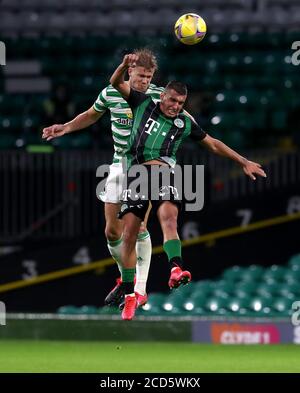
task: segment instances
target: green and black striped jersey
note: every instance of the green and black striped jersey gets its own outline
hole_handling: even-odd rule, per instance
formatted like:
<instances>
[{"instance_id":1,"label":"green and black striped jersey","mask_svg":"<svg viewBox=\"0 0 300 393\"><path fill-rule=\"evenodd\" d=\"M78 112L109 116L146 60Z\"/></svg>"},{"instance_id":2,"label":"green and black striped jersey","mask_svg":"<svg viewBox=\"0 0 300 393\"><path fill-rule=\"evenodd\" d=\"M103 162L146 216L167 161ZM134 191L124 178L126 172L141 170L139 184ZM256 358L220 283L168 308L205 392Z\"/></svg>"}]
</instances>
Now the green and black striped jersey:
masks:
<instances>
[{"instance_id":1,"label":"green and black striped jersey","mask_svg":"<svg viewBox=\"0 0 300 393\"><path fill-rule=\"evenodd\" d=\"M108 110L110 111L112 133L114 144L114 152L113 163L121 162L122 156L123 158L127 147L130 134L133 122L133 115L128 103L123 98L121 95L112 85L109 85L102 90L94 104L93 107L95 111L102 113ZM146 93L156 102L160 99L160 95L164 88L158 87L151 83Z\"/></svg>"},{"instance_id":2,"label":"green and black striped jersey","mask_svg":"<svg viewBox=\"0 0 300 393\"><path fill-rule=\"evenodd\" d=\"M173 167L176 163L176 154L179 147L186 137L189 136L196 141L200 141L205 138L206 134L190 115L183 111L175 118L166 117L161 111L159 102L155 102L147 95L138 91L131 89L129 98L127 100L133 112L133 124L126 154L128 168L135 164L141 164L149 160L158 159L163 160Z\"/></svg>"}]
</instances>

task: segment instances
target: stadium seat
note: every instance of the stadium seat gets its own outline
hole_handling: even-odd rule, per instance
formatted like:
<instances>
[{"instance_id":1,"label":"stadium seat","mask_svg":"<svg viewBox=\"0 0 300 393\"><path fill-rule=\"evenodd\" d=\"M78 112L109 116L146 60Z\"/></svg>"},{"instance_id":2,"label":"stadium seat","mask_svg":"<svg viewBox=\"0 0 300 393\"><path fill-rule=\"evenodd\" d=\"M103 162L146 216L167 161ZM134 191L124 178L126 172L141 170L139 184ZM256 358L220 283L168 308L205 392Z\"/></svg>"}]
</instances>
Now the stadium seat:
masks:
<instances>
[{"instance_id":1,"label":"stadium seat","mask_svg":"<svg viewBox=\"0 0 300 393\"><path fill-rule=\"evenodd\" d=\"M278 312L277 313L281 316L287 316L291 314L292 312L292 305L294 301L293 299L289 299L284 297L279 297L281 298L276 298L273 302L271 307L272 311Z\"/></svg>"},{"instance_id":2,"label":"stadium seat","mask_svg":"<svg viewBox=\"0 0 300 393\"><path fill-rule=\"evenodd\" d=\"M228 298L234 291L234 284L232 281L226 280L220 280L218 281L217 281L215 286L212 292L213 295L219 297Z\"/></svg>"},{"instance_id":3,"label":"stadium seat","mask_svg":"<svg viewBox=\"0 0 300 393\"><path fill-rule=\"evenodd\" d=\"M298 282L300 286L300 265L294 265L291 269L287 270L283 278L285 282L290 283L296 283Z\"/></svg>"},{"instance_id":4,"label":"stadium seat","mask_svg":"<svg viewBox=\"0 0 300 393\"><path fill-rule=\"evenodd\" d=\"M206 302L204 307L207 312L212 313L217 313L217 311L221 309L225 309L228 303L228 300L220 297L210 297Z\"/></svg>"},{"instance_id":5,"label":"stadium seat","mask_svg":"<svg viewBox=\"0 0 300 393\"><path fill-rule=\"evenodd\" d=\"M182 296L187 297L191 295L195 289L195 282L191 281L188 285L183 285L178 288L175 291L174 289L174 293L176 292L177 294Z\"/></svg>"},{"instance_id":6,"label":"stadium seat","mask_svg":"<svg viewBox=\"0 0 300 393\"><path fill-rule=\"evenodd\" d=\"M272 301L272 297L271 297L267 299L264 297L258 296L254 296L250 301L250 303L248 309L253 312L253 315L262 316L266 316L270 313Z\"/></svg>"},{"instance_id":7,"label":"stadium seat","mask_svg":"<svg viewBox=\"0 0 300 393\"><path fill-rule=\"evenodd\" d=\"M288 263L289 267L293 268L295 266L299 266L300 268L300 254L297 254L293 256L289 259Z\"/></svg>"},{"instance_id":8,"label":"stadium seat","mask_svg":"<svg viewBox=\"0 0 300 393\"><path fill-rule=\"evenodd\" d=\"M289 296L289 294L295 295L296 296L300 296L300 286L298 282L296 283L291 283L293 284L285 283L287 284L282 284L278 292L279 293L283 296Z\"/></svg>"},{"instance_id":9,"label":"stadium seat","mask_svg":"<svg viewBox=\"0 0 300 393\"><path fill-rule=\"evenodd\" d=\"M271 284L266 283L262 283L257 287L256 292L256 294L261 296L262 297L266 298L270 298L275 295L278 291L278 284L276 283L269 283Z\"/></svg>"},{"instance_id":10,"label":"stadium seat","mask_svg":"<svg viewBox=\"0 0 300 393\"><path fill-rule=\"evenodd\" d=\"M242 281L235 284L234 291L235 296L241 298L254 294L258 285L258 282L254 281Z\"/></svg>"},{"instance_id":11,"label":"stadium seat","mask_svg":"<svg viewBox=\"0 0 300 393\"><path fill-rule=\"evenodd\" d=\"M286 267L275 265L273 265L264 272L262 279L264 281L281 281L284 279L284 275L285 275L287 271Z\"/></svg>"},{"instance_id":12,"label":"stadium seat","mask_svg":"<svg viewBox=\"0 0 300 393\"><path fill-rule=\"evenodd\" d=\"M254 265L250 265L249 267L245 269L241 276L241 281L246 282L250 281L251 282L255 281L259 281L263 275L264 269L262 266Z\"/></svg>"},{"instance_id":13,"label":"stadium seat","mask_svg":"<svg viewBox=\"0 0 300 393\"><path fill-rule=\"evenodd\" d=\"M183 311L185 310L184 305L186 302L186 296L182 293L174 291L170 294L170 295L166 297L162 305L162 308L167 312L173 312L171 313Z\"/></svg>"},{"instance_id":14,"label":"stadium seat","mask_svg":"<svg viewBox=\"0 0 300 393\"><path fill-rule=\"evenodd\" d=\"M120 314L120 311L118 307L115 307L106 306L98 308L98 314L103 315L116 315Z\"/></svg>"},{"instance_id":15,"label":"stadium seat","mask_svg":"<svg viewBox=\"0 0 300 393\"><path fill-rule=\"evenodd\" d=\"M88 305L84 305L84 306L78 308L78 312L79 314L94 315L98 313L98 308L95 306Z\"/></svg>"},{"instance_id":16,"label":"stadium seat","mask_svg":"<svg viewBox=\"0 0 300 393\"><path fill-rule=\"evenodd\" d=\"M245 298L235 297L230 298L227 304L227 307L230 312L235 313L241 313L241 311L246 310L250 303L250 297L248 296L243 297Z\"/></svg>"},{"instance_id":17,"label":"stadium seat","mask_svg":"<svg viewBox=\"0 0 300 393\"><path fill-rule=\"evenodd\" d=\"M162 293L150 293L148 299L147 303L142 307L137 310L138 312L139 310L138 314L147 315L151 316L152 315L160 315L165 313L165 310L163 309L163 305L165 301L166 297L166 295Z\"/></svg>"},{"instance_id":18,"label":"stadium seat","mask_svg":"<svg viewBox=\"0 0 300 393\"><path fill-rule=\"evenodd\" d=\"M183 308L188 312L192 314L203 314L204 312L205 305L207 301L207 297L206 295L202 293L197 291L198 292L193 292L192 296L186 299L186 300L183 305Z\"/></svg>"},{"instance_id":19,"label":"stadium seat","mask_svg":"<svg viewBox=\"0 0 300 393\"><path fill-rule=\"evenodd\" d=\"M0 149L12 149L16 147L16 135L13 134L9 132L1 131L0 140Z\"/></svg>"},{"instance_id":20,"label":"stadium seat","mask_svg":"<svg viewBox=\"0 0 300 393\"><path fill-rule=\"evenodd\" d=\"M69 315L75 315L80 314L80 308L72 305L64 305L66 306L61 306L57 311L58 314Z\"/></svg>"},{"instance_id":21,"label":"stadium seat","mask_svg":"<svg viewBox=\"0 0 300 393\"><path fill-rule=\"evenodd\" d=\"M240 281L241 279L241 277L245 270L246 269L239 266L234 266L225 270L222 276L222 277L224 280L228 280L233 282Z\"/></svg>"},{"instance_id":22,"label":"stadium seat","mask_svg":"<svg viewBox=\"0 0 300 393\"><path fill-rule=\"evenodd\" d=\"M198 292L203 294L206 295L210 294L213 290L214 288L214 284L212 281L208 280L202 280L197 282L196 282L193 288L193 292Z\"/></svg>"}]
</instances>

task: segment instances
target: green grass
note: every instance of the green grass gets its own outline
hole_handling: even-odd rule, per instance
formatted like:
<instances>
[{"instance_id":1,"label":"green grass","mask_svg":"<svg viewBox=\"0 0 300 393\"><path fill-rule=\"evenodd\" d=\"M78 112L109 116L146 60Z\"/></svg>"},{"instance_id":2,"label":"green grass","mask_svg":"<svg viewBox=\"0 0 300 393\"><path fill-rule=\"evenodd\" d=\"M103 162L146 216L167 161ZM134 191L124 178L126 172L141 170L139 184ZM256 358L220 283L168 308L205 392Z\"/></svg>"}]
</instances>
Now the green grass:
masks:
<instances>
[{"instance_id":1,"label":"green grass","mask_svg":"<svg viewBox=\"0 0 300 393\"><path fill-rule=\"evenodd\" d=\"M101 373L112 372L142 372L146 373L155 372L165 373L170 372L281 372L300 372L300 348L295 345L270 345L232 346L189 343L165 343L100 342L32 341L22 341L9 340L0 342L0 372L97 372Z\"/></svg>"}]
</instances>

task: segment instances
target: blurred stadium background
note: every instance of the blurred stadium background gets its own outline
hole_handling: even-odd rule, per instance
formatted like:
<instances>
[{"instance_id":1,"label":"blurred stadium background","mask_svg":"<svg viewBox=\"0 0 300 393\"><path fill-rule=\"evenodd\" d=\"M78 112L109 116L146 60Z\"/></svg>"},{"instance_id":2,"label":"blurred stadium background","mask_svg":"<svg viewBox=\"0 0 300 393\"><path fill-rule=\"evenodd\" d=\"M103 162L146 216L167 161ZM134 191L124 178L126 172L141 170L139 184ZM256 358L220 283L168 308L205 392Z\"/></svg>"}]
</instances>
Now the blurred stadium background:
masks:
<instances>
[{"instance_id":1,"label":"blurred stadium background","mask_svg":"<svg viewBox=\"0 0 300 393\"><path fill-rule=\"evenodd\" d=\"M0 299L7 306L7 326L0 326L0 338L10 338L78 340L181 341L227 343L300 343L300 329L291 323L292 303L300 299L300 188L300 120L300 67L292 64L292 43L300 39L300 5L298 0L160 0L109 0L1 0L0 39L6 46L6 65L0 66ZM161 248L162 238L155 219L151 219L150 228L154 249L148 284L149 301L131 324L120 322L119 310L103 308L104 297L113 286L118 271L109 257L105 241L103 207L95 195L97 166L111 162L112 148L109 116L104 116L94 127L46 143L40 139L43 126L67 121L91 106L126 52L146 45L157 53L159 69L154 82L161 85L174 78L187 82L190 92L187 108L210 134L263 165L269 178L250 182L232 162L210 155L188 141L180 152L180 163L205 165L205 205L203 211L182 214L179 233L184 241L183 256L194 277L192 284L170 293L167 286L169 266ZM199 13L205 20L209 31L200 45L188 47L175 40L173 26L178 17L187 12ZM296 363L288 371L300 370Z\"/></svg>"}]
</instances>

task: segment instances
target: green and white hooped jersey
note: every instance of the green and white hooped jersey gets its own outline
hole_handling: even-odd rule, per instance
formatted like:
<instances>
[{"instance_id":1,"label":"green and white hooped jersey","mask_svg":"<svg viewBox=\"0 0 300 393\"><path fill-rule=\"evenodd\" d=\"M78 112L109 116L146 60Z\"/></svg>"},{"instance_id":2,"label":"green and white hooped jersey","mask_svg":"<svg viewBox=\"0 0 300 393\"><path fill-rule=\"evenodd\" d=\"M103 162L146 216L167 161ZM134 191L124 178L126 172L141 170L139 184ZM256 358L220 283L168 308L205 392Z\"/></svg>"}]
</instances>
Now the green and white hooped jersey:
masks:
<instances>
[{"instance_id":1,"label":"green and white hooped jersey","mask_svg":"<svg viewBox=\"0 0 300 393\"><path fill-rule=\"evenodd\" d=\"M108 110L110 111L112 135L114 143L114 150L113 163L120 163L122 158L125 156L125 152L128 146L128 143L133 123L133 115L129 105L123 98L119 92L111 85L109 85L102 90L93 106L94 110L100 113L102 113ZM160 95L164 89L151 83L146 93L146 94L150 96L154 102L160 101Z\"/></svg>"}]
</instances>

